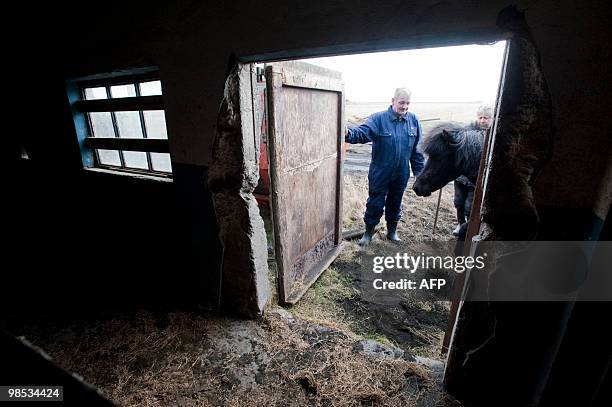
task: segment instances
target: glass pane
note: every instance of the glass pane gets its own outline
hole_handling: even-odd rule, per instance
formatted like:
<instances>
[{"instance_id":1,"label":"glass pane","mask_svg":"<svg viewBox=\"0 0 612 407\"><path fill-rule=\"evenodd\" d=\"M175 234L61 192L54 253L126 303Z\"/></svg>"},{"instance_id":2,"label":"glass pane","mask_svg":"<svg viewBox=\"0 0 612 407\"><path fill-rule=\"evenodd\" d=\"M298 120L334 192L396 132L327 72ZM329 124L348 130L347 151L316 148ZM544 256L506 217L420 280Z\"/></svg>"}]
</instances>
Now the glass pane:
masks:
<instances>
[{"instance_id":1,"label":"glass pane","mask_svg":"<svg viewBox=\"0 0 612 407\"><path fill-rule=\"evenodd\" d=\"M121 112L116 112L115 114L117 122L117 126L119 131L119 137L128 138L143 138L143 136L139 112L131 111L125 111Z\"/></svg>"},{"instance_id":2,"label":"glass pane","mask_svg":"<svg viewBox=\"0 0 612 407\"><path fill-rule=\"evenodd\" d=\"M119 153L117 150L109 150L97 149L100 164L106 165L121 166L121 163Z\"/></svg>"},{"instance_id":3,"label":"glass pane","mask_svg":"<svg viewBox=\"0 0 612 407\"><path fill-rule=\"evenodd\" d=\"M20 151L21 149L21 158L24 159L29 159L29 155L28 155L27 151L24 146L21 146Z\"/></svg>"},{"instance_id":4,"label":"glass pane","mask_svg":"<svg viewBox=\"0 0 612 407\"><path fill-rule=\"evenodd\" d=\"M135 168L148 170L148 165L146 156L146 152L124 151L123 154L124 156L125 166L131 168Z\"/></svg>"},{"instance_id":5,"label":"glass pane","mask_svg":"<svg viewBox=\"0 0 612 407\"><path fill-rule=\"evenodd\" d=\"M165 115L163 110L155 110L153 111L143 111L144 118L147 134L147 138L160 139L168 139L166 127Z\"/></svg>"},{"instance_id":6,"label":"glass pane","mask_svg":"<svg viewBox=\"0 0 612 407\"><path fill-rule=\"evenodd\" d=\"M163 95L162 94L161 83L158 79L157 81L144 82L140 83L140 92L141 96Z\"/></svg>"},{"instance_id":7,"label":"glass pane","mask_svg":"<svg viewBox=\"0 0 612 407\"><path fill-rule=\"evenodd\" d=\"M111 114L110 112L90 112L89 115L93 133L92 136L97 137L115 137L112 121Z\"/></svg>"},{"instance_id":8,"label":"glass pane","mask_svg":"<svg viewBox=\"0 0 612 407\"><path fill-rule=\"evenodd\" d=\"M85 98L86 100L107 99L106 87L96 87L94 88L85 88Z\"/></svg>"},{"instance_id":9,"label":"glass pane","mask_svg":"<svg viewBox=\"0 0 612 407\"><path fill-rule=\"evenodd\" d=\"M153 170L157 171L168 172L172 172L170 154L166 153L150 153L151 155L152 166Z\"/></svg>"},{"instance_id":10,"label":"glass pane","mask_svg":"<svg viewBox=\"0 0 612 407\"><path fill-rule=\"evenodd\" d=\"M127 85L121 85L111 86L110 91L111 89L111 94L112 98L136 97L135 87L132 83Z\"/></svg>"}]
</instances>

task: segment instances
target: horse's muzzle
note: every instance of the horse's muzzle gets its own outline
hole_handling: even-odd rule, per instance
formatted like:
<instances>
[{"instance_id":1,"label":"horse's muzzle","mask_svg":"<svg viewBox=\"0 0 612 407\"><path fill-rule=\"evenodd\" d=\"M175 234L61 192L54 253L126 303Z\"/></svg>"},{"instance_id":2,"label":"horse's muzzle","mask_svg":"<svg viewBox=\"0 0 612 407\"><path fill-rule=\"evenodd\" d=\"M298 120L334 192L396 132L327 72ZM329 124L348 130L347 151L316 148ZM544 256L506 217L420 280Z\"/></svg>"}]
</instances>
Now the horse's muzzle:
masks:
<instances>
[{"instance_id":1,"label":"horse's muzzle","mask_svg":"<svg viewBox=\"0 0 612 407\"><path fill-rule=\"evenodd\" d=\"M412 189L413 189L417 196L426 197L431 195L431 191L426 189L427 188L423 188L420 183L416 182L415 183Z\"/></svg>"}]
</instances>

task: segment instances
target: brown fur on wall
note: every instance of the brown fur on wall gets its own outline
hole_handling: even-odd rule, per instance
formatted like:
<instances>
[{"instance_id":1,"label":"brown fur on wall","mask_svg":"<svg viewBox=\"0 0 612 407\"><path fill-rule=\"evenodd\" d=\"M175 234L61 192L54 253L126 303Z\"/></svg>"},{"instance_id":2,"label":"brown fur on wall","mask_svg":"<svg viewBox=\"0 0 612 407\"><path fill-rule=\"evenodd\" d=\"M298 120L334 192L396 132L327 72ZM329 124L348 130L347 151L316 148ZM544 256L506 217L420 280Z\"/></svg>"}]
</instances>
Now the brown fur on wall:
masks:
<instances>
[{"instance_id":1,"label":"brown fur on wall","mask_svg":"<svg viewBox=\"0 0 612 407\"><path fill-rule=\"evenodd\" d=\"M550 93L542 70L539 53L523 13L512 6L500 11L497 22L499 27L511 33L504 87L500 105L491 167L483 211L483 221L488 224L490 231L486 239L505 240L531 240L537 235L539 218L535 205L532 187L537 176L551 156L554 133L552 118L552 107Z\"/></svg>"}]
</instances>

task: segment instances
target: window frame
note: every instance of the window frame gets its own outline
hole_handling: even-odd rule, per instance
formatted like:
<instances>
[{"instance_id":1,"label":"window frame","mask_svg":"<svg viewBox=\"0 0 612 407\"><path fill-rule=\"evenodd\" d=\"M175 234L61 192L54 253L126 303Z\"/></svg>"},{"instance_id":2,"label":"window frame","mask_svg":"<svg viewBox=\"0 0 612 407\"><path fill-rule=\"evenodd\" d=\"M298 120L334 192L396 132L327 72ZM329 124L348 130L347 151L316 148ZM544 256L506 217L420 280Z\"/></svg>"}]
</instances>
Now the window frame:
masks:
<instances>
[{"instance_id":1,"label":"window frame","mask_svg":"<svg viewBox=\"0 0 612 407\"><path fill-rule=\"evenodd\" d=\"M160 81L159 70L147 68L135 72L121 72L105 75L96 75L67 81L67 91L76 129L84 168L98 168L142 175L148 175L168 178L172 178L172 169L171 162L169 171L154 170L151 153L162 153L169 154L169 143L168 138L149 138L144 115L146 111L161 111L165 113L163 95L141 96L141 84L147 82ZM117 120L116 112L137 111L142 137L121 137ZM96 112L110 112L114 137L96 137L94 131L90 114ZM147 168L135 168L126 166L124 154L127 151L136 151L146 153ZM120 166L101 163L98 149L118 151ZM133 85L136 96L129 97L112 98L111 86ZM106 94L106 99L86 99L86 88L104 87Z\"/></svg>"}]
</instances>

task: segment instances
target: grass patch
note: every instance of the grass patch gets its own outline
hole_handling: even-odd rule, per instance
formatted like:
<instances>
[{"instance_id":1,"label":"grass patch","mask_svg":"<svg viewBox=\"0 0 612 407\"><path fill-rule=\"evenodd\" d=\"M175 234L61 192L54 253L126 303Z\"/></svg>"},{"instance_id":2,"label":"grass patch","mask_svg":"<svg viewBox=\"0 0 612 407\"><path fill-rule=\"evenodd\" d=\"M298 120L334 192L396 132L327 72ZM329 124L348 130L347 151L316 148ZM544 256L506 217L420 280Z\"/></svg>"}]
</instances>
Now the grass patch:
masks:
<instances>
[{"instance_id":1,"label":"grass patch","mask_svg":"<svg viewBox=\"0 0 612 407\"><path fill-rule=\"evenodd\" d=\"M346 330L350 330L353 324L349 316L340 305L339 303L343 301L353 299L358 295L358 291L354 286L351 276L339 273L334 267L330 267L323 272L319 278L296 305L291 307L290 311L300 318L314 322L337 327Z\"/></svg>"},{"instance_id":2,"label":"grass patch","mask_svg":"<svg viewBox=\"0 0 612 407\"><path fill-rule=\"evenodd\" d=\"M399 347L398 343L390 339L383 333L373 330L371 326L358 318L355 313L349 313L343 305L346 301L359 299L359 291L355 286L352 276L340 272L333 266L324 271L318 280L307 292L298 303L289 309L297 317L315 323L337 328L348 334L355 339L361 339L372 340L388 346ZM423 307L428 306L423 302Z\"/></svg>"},{"instance_id":3,"label":"grass patch","mask_svg":"<svg viewBox=\"0 0 612 407\"><path fill-rule=\"evenodd\" d=\"M369 340L373 340L384 345L390 346L393 347L399 347L397 343L389 339L384 335L378 332L372 331L368 332L360 333L357 334L363 339Z\"/></svg>"},{"instance_id":4,"label":"grass patch","mask_svg":"<svg viewBox=\"0 0 612 407\"><path fill-rule=\"evenodd\" d=\"M365 211L366 203L368 196L368 182L367 175L363 174L352 174L345 176L345 181L343 187L343 229L346 231L364 227L363 218Z\"/></svg>"}]
</instances>

